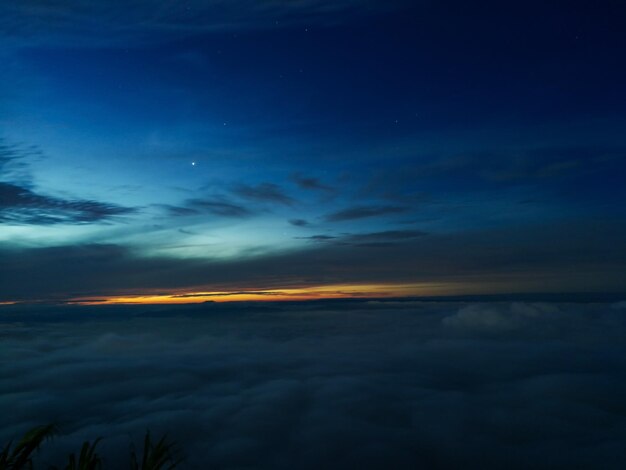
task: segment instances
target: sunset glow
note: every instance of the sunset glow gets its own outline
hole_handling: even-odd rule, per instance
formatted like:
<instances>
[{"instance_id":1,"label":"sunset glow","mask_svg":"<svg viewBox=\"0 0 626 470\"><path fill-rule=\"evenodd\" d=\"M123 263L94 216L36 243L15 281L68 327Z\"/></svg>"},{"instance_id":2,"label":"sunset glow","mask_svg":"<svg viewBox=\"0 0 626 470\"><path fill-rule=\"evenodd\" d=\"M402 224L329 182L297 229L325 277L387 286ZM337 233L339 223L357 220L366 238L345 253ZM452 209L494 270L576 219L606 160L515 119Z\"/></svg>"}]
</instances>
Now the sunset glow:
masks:
<instances>
[{"instance_id":1,"label":"sunset glow","mask_svg":"<svg viewBox=\"0 0 626 470\"><path fill-rule=\"evenodd\" d=\"M69 303L84 305L124 304L178 304L212 302L259 301L299 301L325 299L369 298L444 295L450 292L450 286L431 284L423 284L421 285L343 285L273 290L198 292L186 292L167 294L115 296L97 298L75 298L68 300Z\"/></svg>"}]
</instances>

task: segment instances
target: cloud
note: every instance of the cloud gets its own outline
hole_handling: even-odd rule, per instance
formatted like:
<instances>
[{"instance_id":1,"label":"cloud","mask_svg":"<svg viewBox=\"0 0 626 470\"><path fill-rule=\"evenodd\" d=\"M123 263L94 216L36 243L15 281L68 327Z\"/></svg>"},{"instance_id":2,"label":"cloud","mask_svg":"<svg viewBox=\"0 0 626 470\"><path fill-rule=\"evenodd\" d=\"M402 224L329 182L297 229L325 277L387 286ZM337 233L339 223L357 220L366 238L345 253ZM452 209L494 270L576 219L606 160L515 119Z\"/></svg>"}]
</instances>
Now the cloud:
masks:
<instances>
[{"instance_id":1,"label":"cloud","mask_svg":"<svg viewBox=\"0 0 626 470\"><path fill-rule=\"evenodd\" d=\"M116 216L125 215L135 212L135 209L91 200L83 200L79 199L71 200L37 194L30 189L9 183L0 182L0 221L5 223L18 224L47 225L64 223L71 224L91 223L108 220Z\"/></svg>"},{"instance_id":2,"label":"cloud","mask_svg":"<svg viewBox=\"0 0 626 470\"><path fill-rule=\"evenodd\" d=\"M358 219L383 216L392 214L396 214L408 211L410 208L398 206L356 206L333 213L326 216L326 220L330 222L339 222Z\"/></svg>"},{"instance_id":3,"label":"cloud","mask_svg":"<svg viewBox=\"0 0 626 470\"><path fill-rule=\"evenodd\" d=\"M8 142L4 139L0 137L0 173L6 178L7 167L11 164L21 159L25 156L23 149L16 145L12 144Z\"/></svg>"},{"instance_id":4,"label":"cloud","mask_svg":"<svg viewBox=\"0 0 626 470\"><path fill-rule=\"evenodd\" d=\"M302 227L310 225L308 221L303 219L291 219L288 221L292 226Z\"/></svg>"},{"instance_id":5,"label":"cloud","mask_svg":"<svg viewBox=\"0 0 626 470\"><path fill-rule=\"evenodd\" d=\"M428 235L426 232L417 230L388 230L388 231L354 234L349 236L349 240L353 242L367 242L392 241L413 240Z\"/></svg>"},{"instance_id":6,"label":"cloud","mask_svg":"<svg viewBox=\"0 0 626 470\"><path fill-rule=\"evenodd\" d=\"M294 199L284 193L284 192L278 185L270 183L263 183L255 186L243 184L236 187L233 192L242 198L257 202L274 203L290 206L294 205L295 201Z\"/></svg>"},{"instance_id":7,"label":"cloud","mask_svg":"<svg viewBox=\"0 0 626 470\"><path fill-rule=\"evenodd\" d=\"M456 313L443 319L443 324L450 327L467 330L498 333L517 330L534 325L541 321L551 320L556 315L560 314L559 310L550 304L543 304L513 303L504 307L498 304L473 304L462 308Z\"/></svg>"},{"instance_id":8,"label":"cloud","mask_svg":"<svg viewBox=\"0 0 626 470\"><path fill-rule=\"evenodd\" d=\"M311 235L313 236L300 237L296 237L297 239L301 239L317 241L325 241L334 240L338 238L334 236L324 235Z\"/></svg>"},{"instance_id":9,"label":"cloud","mask_svg":"<svg viewBox=\"0 0 626 470\"><path fill-rule=\"evenodd\" d=\"M138 209L89 199L59 197L42 194L33 188L33 180L29 164L44 157L38 146L10 143L0 137L0 222L7 224L28 225L81 224L109 221L119 216L135 213Z\"/></svg>"},{"instance_id":10,"label":"cloud","mask_svg":"<svg viewBox=\"0 0 626 470\"><path fill-rule=\"evenodd\" d=\"M622 242L626 235L626 226L615 221L597 221L593 226L582 221L576 224L559 224L486 230L468 233L431 234L396 240L387 238L389 245L381 250L366 250L354 243L341 243L343 239L311 244L298 250L288 250L232 259L149 257L119 245L86 245L45 248L13 248L6 245L0 248L3 269L0 273L0 301L21 300L63 299L74 297L155 292L189 291L270 290L293 286L300 287L339 284L391 284L424 283L428 286L438 285L447 292L459 293L554 292L626 292L623 274L626 264L626 247ZM369 237L385 243L381 234Z\"/></svg>"},{"instance_id":11,"label":"cloud","mask_svg":"<svg viewBox=\"0 0 626 470\"><path fill-rule=\"evenodd\" d=\"M388 231L354 234L345 234L341 236L317 235L302 237L295 237L298 239L306 239L318 242L332 242L341 245L351 245L361 247L371 247L375 248L386 247L392 247L398 244L417 239L427 235L425 232L414 230L392 230Z\"/></svg>"},{"instance_id":12,"label":"cloud","mask_svg":"<svg viewBox=\"0 0 626 470\"><path fill-rule=\"evenodd\" d=\"M176 2L165 2L155 5L151 0L138 0L98 2L86 2L79 0L59 0L52 2L45 0L30 0L26 2L1 2L0 7L0 34L6 47L35 46L47 46L96 47L153 43L193 35L207 33L292 27L304 24L333 24L342 22L344 12L357 16L389 8L389 4L381 5L364 0L301 0L289 2L278 0L236 0L225 2L218 0L189 0L183 4Z\"/></svg>"},{"instance_id":13,"label":"cloud","mask_svg":"<svg viewBox=\"0 0 626 470\"><path fill-rule=\"evenodd\" d=\"M181 206L165 205L158 206L164 208L170 216L177 217L192 216L200 214L199 211L190 207Z\"/></svg>"},{"instance_id":14,"label":"cloud","mask_svg":"<svg viewBox=\"0 0 626 470\"><path fill-rule=\"evenodd\" d=\"M336 189L332 187L322 183L319 179L311 177L304 177L300 175L294 175L293 179L300 188L308 190L319 191L330 193L335 193Z\"/></svg>"},{"instance_id":15,"label":"cloud","mask_svg":"<svg viewBox=\"0 0 626 470\"><path fill-rule=\"evenodd\" d=\"M309 469L320 468L468 468L547 469L592 468L620 469L623 465L626 417L622 411L626 384L626 316L606 304L487 304L399 302L354 302L347 304L327 303L214 304L173 308L123 307L3 309L0 314L0 355L6 363L0 370L0 395L3 408L12 410L0 416L0 442L7 442L32 425L55 420L64 433L42 447L36 464L59 464L85 440L103 436L100 449L108 468L125 468L131 440L138 446L147 427L155 434L167 433L181 445L189 470L209 468ZM472 325L447 326L446 319L468 311L508 319L518 309L538 314L522 314L526 323L516 328L496 328L489 336Z\"/></svg>"},{"instance_id":16,"label":"cloud","mask_svg":"<svg viewBox=\"0 0 626 470\"><path fill-rule=\"evenodd\" d=\"M17 144L0 137L0 179L4 181L11 181L18 184L26 185L32 183L32 178L29 170L29 162L43 158L43 154L38 146L32 145Z\"/></svg>"},{"instance_id":17,"label":"cloud","mask_svg":"<svg viewBox=\"0 0 626 470\"><path fill-rule=\"evenodd\" d=\"M523 150L514 155L497 155L486 153L444 157L433 159L422 165L418 165L417 172L426 177L437 176L441 177L471 174L482 180L496 183L509 184L534 182L539 183L582 173L592 174L603 169L609 169L621 160L626 153L625 149L619 148L587 147L541 147Z\"/></svg>"},{"instance_id":18,"label":"cloud","mask_svg":"<svg viewBox=\"0 0 626 470\"><path fill-rule=\"evenodd\" d=\"M199 198L189 199L185 201L184 205L180 206L166 205L159 205L165 208L169 215L176 217L192 216L209 213L213 215L223 217L242 218L252 215L252 211L246 207L228 200L222 197L216 197L205 199Z\"/></svg>"},{"instance_id":19,"label":"cloud","mask_svg":"<svg viewBox=\"0 0 626 470\"><path fill-rule=\"evenodd\" d=\"M433 211L435 216L439 216L455 204L459 207L483 207L496 206L498 211L502 210L501 203L508 200L512 204L522 201L540 201L543 210L550 211L552 206L561 205L554 215L558 216L563 206L573 207L576 202L578 211L583 211L590 202L605 204L622 196L623 190L614 176L624 171L626 149L622 147L586 146L519 148L515 152L505 151L464 152L457 154L415 158L397 167L372 170L369 183L363 189L363 195L379 194L401 204L415 207L426 202L424 209ZM595 188L584 195L578 190L582 185Z\"/></svg>"}]
</instances>

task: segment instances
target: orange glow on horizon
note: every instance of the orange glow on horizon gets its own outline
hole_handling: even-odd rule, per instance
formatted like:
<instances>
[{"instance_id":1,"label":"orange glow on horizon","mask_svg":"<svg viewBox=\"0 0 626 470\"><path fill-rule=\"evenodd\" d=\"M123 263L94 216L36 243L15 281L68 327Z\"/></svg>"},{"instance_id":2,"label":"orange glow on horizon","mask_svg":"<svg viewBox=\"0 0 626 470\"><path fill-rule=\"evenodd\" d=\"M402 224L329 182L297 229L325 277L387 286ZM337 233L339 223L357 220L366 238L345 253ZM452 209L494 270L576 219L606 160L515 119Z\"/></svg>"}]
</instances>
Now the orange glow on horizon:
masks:
<instances>
[{"instance_id":1,"label":"orange glow on horizon","mask_svg":"<svg viewBox=\"0 0 626 470\"><path fill-rule=\"evenodd\" d=\"M296 288L238 291L196 291L178 292L167 294L146 294L93 297L89 298L82 297L70 299L69 303L81 305L140 304L182 304L201 303L209 301L220 302L249 301L297 301L323 299L396 297L442 295L450 292L450 284L426 284L394 285L337 285Z\"/></svg>"}]
</instances>

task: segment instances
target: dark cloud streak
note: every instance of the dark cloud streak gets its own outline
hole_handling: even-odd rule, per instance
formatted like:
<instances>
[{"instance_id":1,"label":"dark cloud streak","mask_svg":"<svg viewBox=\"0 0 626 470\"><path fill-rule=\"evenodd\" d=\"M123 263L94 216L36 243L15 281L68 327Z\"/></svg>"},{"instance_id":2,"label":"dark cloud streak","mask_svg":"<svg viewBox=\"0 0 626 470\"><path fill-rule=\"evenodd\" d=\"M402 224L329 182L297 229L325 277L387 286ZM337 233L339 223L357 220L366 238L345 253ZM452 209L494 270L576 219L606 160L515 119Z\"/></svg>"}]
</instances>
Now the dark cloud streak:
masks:
<instances>
[{"instance_id":1,"label":"dark cloud streak","mask_svg":"<svg viewBox=\"0 0 626 470\"><path fill-rule=\"evenodd\" d=\"M304 227L310 225L310 224L307 220L301 219L291 219L288 221L291 225L299 227Z\"/></svg>"},{"instance_id":2,"label":"dark cloud streak","mask_svg":"<svg viewBox=\"0 0 626 470\"><path fill-rule=\"evenodd\" d=\"M289 206L293 206L296 201L285 193L278 185L271 183L264 183L257 185L252 185L240 184L232 191L237 195L245 199L257 202L272 203Z\"/></svg>"},{"instance_id":3,"label":"dark cloud streak","mask_svg":"<svg viewBox=\"0 0 626 470\"><path fill-rule=\"evenodd\" d=\"M319 179L311 177L306 177L299 175L294 175L293 179L298 186L302 189L316 191L320 191L332 194L336 193L336 189L321 182Z\"/></svg>"},{"instance_id":4,"label":"dark cloud streak","mask_svg":"<svg viewBox=\"0 0 626 470\"><path fill-rule=\"evenodd\" d=\"M340 222L359 219L384 216L406 212L410 208L398 206L357 206L335 212L326 216L326 221L331 222Z\"/></svg>"},{"instance_id":5,"label":"dark cloud streak","mask_svg":"<svg viewBox=\"0 0 626 470\"><path fill-rule=\"evenodd\" d=\"M195 216L205 214L210 214L221 217L236 218L242 218L252 216L252 211L248 208L222 197L215 198L195 198L186 200L183 205L179 206L167 205L161 205L167 212L170 216L177 217Z\"/></svg>"},{"instance_id":6,"label":"dark cloud streak","mask_svg":"<svg viewBox=\"0 0 626 470\"><path fill-rule=\"evenodd\" d=\"M5 223L34 225L71 224L93 223L109 220L116 216L132 214L136 209L90 200L71 200L37 194L30 189L12 184L0 182L0 221Z\"/></svg>"}]
</instances>

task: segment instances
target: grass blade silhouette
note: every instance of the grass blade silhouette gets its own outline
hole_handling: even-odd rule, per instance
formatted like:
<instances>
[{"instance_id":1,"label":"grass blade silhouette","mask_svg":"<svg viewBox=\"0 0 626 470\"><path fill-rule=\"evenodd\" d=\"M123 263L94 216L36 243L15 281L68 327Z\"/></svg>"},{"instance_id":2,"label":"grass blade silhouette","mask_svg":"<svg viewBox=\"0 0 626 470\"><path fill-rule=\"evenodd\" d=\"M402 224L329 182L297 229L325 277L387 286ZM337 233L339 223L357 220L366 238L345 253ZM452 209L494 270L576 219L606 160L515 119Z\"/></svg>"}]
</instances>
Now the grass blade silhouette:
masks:
<instances>
[{"instance_id":1,"label":"grass blade silhouette","mask_svg":"<svg viewBox=\"0 0 626 470\"><path fill-rule=\"evenodd\" d=\"M102 438L98 438L91 445L88 440L83 443L77 462L75 454L70 454L68 464L65 468L65 470L100 470L102 467L102 461L99 456L95 452L96 447Z\"/></svg>"},{"instance_id":2,"label":"grass blade silhouette","mask_svg":"<svg viewBox=\"0 0 626 470\"><path fill-rule=\"evenodd\" d=\"M57 428L52 424L36 427L26 432L16 445L12 449L13 441L9 442L0 452L0 470L33 470L32 455L46 439L52 438L57 432ZM144 439L143 450L140 463L134 448L131 452L131 470L172 470L178 467L183 460L177 456L179 447L165 435L155 442L153 441L149 431L147 431ZM63 470L101 470L103 466L101 457L95 452L101 437L92 442L86 441L82 444L78 457L75 453L69 455L67 464ZM51 466L50 470L59 470L58 467Z\"/></svg>"},{"instance_id":3,"label":"grass blade silhouette","mask_svg":"<svg viewBox=\"0 0 626 470\"><path fill-rule=\"evenodd\" d=\"M26 432L17 444L13 450L11 450L12 441L7 445L0 454L0 470L19 470L32 469L32 455L46 439L53 437L57 432L56 426L52 424L38 426Z\"/></svg>"},{"instance_id":4,"label":"grass blade silhouette","mask_svg":"<svg viewBox=\"0 0 626 470\"><path fill-rule=\"evenodd\" d=\"M163 436L160 440L153 444L149 430L147 431L144 440L144 444L143 453L140 464L135 451L133 450L131 456L131 470L171 470L177 467L183 460L174 456L178 448L175 443L168 441L167 436Z\"/></svg>"}]
</instances>

